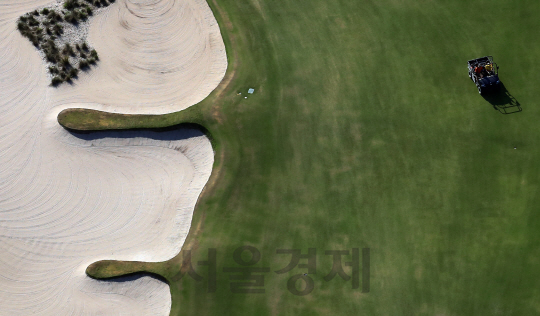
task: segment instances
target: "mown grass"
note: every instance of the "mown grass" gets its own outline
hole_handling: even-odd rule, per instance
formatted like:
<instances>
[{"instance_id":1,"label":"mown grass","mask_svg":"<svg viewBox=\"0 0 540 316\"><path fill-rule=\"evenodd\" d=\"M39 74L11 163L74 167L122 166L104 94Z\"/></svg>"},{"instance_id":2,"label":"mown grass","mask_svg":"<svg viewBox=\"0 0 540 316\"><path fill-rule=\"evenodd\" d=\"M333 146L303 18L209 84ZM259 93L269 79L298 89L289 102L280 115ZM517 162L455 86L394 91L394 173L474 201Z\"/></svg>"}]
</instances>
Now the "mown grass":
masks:
<instances>
[{"instance_id":1,"label":"mown grass","mask_svg":"<svg viewBox=\"0 0 540 316\"><path fill-rule=\"evenodd\" d=\"M111 278L133 273L142 272L146 272L151 269L148 263L142 262L123 261L107 260L103 260L94 263L87 267L86 271L87 275L97 279Z\"/></svg>"},{"instance_id":2,"label":"mown grass","mask_svg":"<svg viewBox=\"0 0 540 316\"><path fill-rule=\"evenodd\" d=\"M197 206L192 227L185 249L193 249L193 261L206 260L208 248L217 248L217 292L207 294L205 281L197 282L180 273L181 256L156 266L171 285L174 315L537 315L539 311L540 218L538 204L540 141L539 108L537 102L539 39L529 34L540 27L540 4L536 1L392 1L324 1L320 0L246 1L209 1L223 30L230 60L230 82L197 106L201 122L216 139L216 162L213 174ZM303 272L301 268L284 275L266 274L265 294L232 294L229 289L229 274L221 272L223 267L235 266L232 256L233 249L248 243L262 252L261 266L270 266L273 271L284 267L288 260L275 254L277 248L317 248L319 259L314 291L305 297L294 296L287 291L286 282L291 275ZM467 75L466 60L490 54L500 66L500 77L506 88L520 102L523 112L504 116L479 94ZM354 247L371 247L371 292L362 294L340 279L323 281L333 263L323 250L350 249ZM129 126L119 117L116 126L151 127L146 118ZM184 120L181 112L164 118L177 125ZM246 100L242 97L250 86L257 92Z\"/></svg>"},{"instance_id":3,"label":"mown grass","mask_svg":"<svg viewBox=\"0 0 540 316\"><path fill-rule=\"evenodd\" d=\"M156 128L162 128L177 124L177 122L199 124L205 121L197 107L192 107L183 111L169 115L141 115L113 114L106 112L94 110L78 108L67 109L60 112L58 116L59 123L66 128L73 130L86 131L98 130L119 129Z\"/></svg>"}]
</instances>

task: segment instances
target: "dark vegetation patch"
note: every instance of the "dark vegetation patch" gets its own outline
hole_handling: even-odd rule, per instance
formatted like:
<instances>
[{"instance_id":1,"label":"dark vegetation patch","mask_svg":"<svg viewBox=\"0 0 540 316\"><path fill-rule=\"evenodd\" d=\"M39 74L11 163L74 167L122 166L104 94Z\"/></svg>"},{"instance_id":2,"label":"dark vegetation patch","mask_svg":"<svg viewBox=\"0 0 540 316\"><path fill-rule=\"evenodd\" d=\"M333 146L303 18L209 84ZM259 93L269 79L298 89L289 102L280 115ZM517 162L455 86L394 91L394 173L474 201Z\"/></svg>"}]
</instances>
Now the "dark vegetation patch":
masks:
<instances>
[{"instance_id":1,"label":"dark vegetation patch","mask_svg":"<svg viewBox=\"0 0 540 316\"><path fill-rule=\"evenodd\" d=\"M20 17L17 22L17 28L21 34L25 37L39 50L44 54L46 61L50 64L48 68L49 72L52 76L51 85L57 86L65 82L70 82L77 77L80 70L84 71L88 70L99 61L99 56L96 50L90 47L86 41L71 42L63 37L65 28L70 24L77 28L81 22L87 21L89 17L93 15L95 9L105 7L115 2L115 0L66 0L63 4L62 9L58 9L54 7L48 7L27 13Z\"/></svg>"}]
</instances>

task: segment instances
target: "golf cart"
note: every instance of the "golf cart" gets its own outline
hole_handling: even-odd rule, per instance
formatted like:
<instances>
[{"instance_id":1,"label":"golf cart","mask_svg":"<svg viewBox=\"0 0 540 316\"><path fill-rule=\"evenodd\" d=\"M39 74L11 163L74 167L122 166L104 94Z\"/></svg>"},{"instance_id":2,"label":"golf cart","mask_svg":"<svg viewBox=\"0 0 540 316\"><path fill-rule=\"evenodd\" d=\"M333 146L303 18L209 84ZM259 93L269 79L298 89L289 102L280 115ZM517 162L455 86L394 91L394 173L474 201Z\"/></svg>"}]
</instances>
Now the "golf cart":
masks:
<instances>
[{"instance_id":1,"label":"golf cart","mask_svg":"<svg viewBox=\"0 0 540 316\"><path fill-rule=\"evenodd\" d=\"M486 56L468 61L469 76L476 85L479 93L481 95L485 93L492 92L496 92L500 90L500 81L498 76L498 72L499 66L493 62L493 56Z\"/></svg>"}]
</instances>

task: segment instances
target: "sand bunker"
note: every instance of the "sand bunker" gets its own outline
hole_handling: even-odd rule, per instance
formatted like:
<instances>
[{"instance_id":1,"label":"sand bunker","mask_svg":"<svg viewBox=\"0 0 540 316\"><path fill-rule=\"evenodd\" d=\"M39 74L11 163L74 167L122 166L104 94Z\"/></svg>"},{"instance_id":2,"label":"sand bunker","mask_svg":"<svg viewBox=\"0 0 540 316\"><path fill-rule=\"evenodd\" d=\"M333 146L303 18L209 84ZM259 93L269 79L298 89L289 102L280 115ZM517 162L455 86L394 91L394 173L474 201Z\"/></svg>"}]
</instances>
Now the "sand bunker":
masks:
<instances>
[{"instance_id":1,"label":"sand bunker","mask_svg":"<svg viewBox=\"0 0 540 316\"><path fill-rule=\"evenodd\" d=\"M89 31L89 43L99 52L100 62L97 68L81 75L74 87L65 86L59 87L67 101L82 97L88 102L96 102L104 105L103 110L124 113L146 113L161 114L184 109L203 100L217 86L224 76L227 65L225 49L218 25L205 0L122 0L114 4L92 19Z\"/></svg>"},{"instance_id":2,"label":"sand bunker","mask_svg":"<svg viewBox=\"0 0 540 316\"><path fill-rule=\"evenodd\" d=\"M213 153L209 140L197 130L180 130L163 133L147 132L105 132L78 135L67 132L58 125L55 117L63 108L82 107L124 113L164 113L183 109L205 98L223 78L227 65L224 47L217 24L206 2L201 0L154 0L140 1L118 0L99 15L94 17L89 30L89 42L100 52L101 64L72 85L64 85L57 89L51 88L43 62L30 42L18 33L15 22L20 15L52 2L11 0L2 2L0 24L0 314L13 315L168 315L171 302L168 285L148 276L110 282L93 280L85 275L85 269L92 262L104 259L155 261L167 260L178 253L188 232L195 203L210 175L213 162Z\"/></svg>"}]
</instances>

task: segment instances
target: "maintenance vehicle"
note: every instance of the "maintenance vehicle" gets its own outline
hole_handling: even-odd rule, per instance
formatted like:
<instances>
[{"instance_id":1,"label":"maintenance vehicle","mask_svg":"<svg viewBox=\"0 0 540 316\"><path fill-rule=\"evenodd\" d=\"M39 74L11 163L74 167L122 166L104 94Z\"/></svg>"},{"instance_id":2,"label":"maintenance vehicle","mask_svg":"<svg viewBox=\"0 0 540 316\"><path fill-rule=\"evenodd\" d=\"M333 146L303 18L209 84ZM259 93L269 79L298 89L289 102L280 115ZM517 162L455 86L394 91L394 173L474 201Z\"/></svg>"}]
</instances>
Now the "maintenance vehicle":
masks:
<instances>
[{"instance_id":1,"label":"maintenance vehicle","mask_svg":"<svg viewBox=\"0 0 540 316\"><path fill-rule=\"evenodd\" d=\"M493 62L493 56L485 56L477 59L469 60L468 63L469 76L476 85L478 90L479 94L483 94L493 92L497 92L501 89L500 81L498 76L498 72L499 66Z\"/></svg>"}]
</instances>

